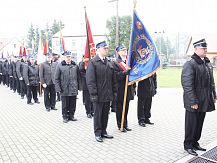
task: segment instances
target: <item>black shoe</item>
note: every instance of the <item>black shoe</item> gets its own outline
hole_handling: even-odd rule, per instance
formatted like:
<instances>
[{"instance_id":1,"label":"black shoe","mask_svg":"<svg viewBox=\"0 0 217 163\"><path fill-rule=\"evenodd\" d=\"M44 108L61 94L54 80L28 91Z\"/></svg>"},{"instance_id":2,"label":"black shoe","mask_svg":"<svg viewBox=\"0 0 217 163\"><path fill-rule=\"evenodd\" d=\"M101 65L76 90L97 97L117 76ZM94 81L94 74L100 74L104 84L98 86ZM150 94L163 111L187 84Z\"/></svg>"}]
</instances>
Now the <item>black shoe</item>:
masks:
<instances>
[{"instance_id":1,"label":"black shoe","mask_svg":"<svg viewBox=\"0 0 217 163\"><path fill-rule=\"evenodd\" d=\"M196 156L198 156L198 154L192 149L185 149L188 153L188 154Z\"/></svg>"},{"instance_id":2,"label":"black shoe","mask_svg":"<svg viewBox=\"0 0 217 163\"><path fill-rule=\"evenodd\" d=\"M51 110L58 110L54 107L51 107Z\"/></svg>"},{"instance_id":3,"label":"black shoe","mask_svg":"<svg viewBox=\"0 0 217 163\"><path fill-rule=\"evenodd\" d=\"M102 137L105 138L112 139L114 137L112 135L104 134L102 134Z\"/></svg>"},{"instance_id":4,"label":"black shoe","mask_svg":"<svg viewBox=\"0 0 217 163\"><path fill-rule=\"evenodd\" d=\"M103 140L101 136L95 136L96 141L99 142L103 142Z\"/></svg>"},{"instance_id":5,"label":"black shoe","mask_svg":"<svg viewBox=\"0 0 217 163\"><path fill-rule=\"evenodd\" d=\"M130 131L131 131L133 130L127 127L125 127L125 130Z\"/></svg>"},{"instance_id":6,"label":"black shoe","mask_svg":"<svg viewBox=\"0 0 217 163\"><path fill-rule=\"evenodd\" d=\"M67 123L69 120L67 119L63 119L63 123Z\"/></svg>"},{"instance_id":7,"label":"black shoe","mask_svg":"<svg viewBox=\"0 0 217 163\"><path fill-rule=\"evenodd\" d=\"M145 120L145 124L154 125L154 123L153 123L149 120L147 120L146 122Z\"/></svg>"},{"instance_id":8,"label":"black shoe","mask_svg":"<svg viewBox=\"0 0 217 163\"><path fill-rule=\"evenodd\" d=\"M40 102L39 101L35 101L35 103L40 104Z\"/></svg>"},{"instance_id":9,"label":"black shoe","mask_svg":"<svg viewBox=\"0 0 217 163\"><path fill-rule=\"evenodd\" d=\"M118 129L122 132L127 132L127 131L124 127L123 129L119 128Z\"/></svg>"},{"instance_id":10,"label":"black shoe","mask_svg":"<svg viewBox=\"0 0 217 163\"><path fill-rule=\"evenodd\" d=\"M111 112L116 112L116 109L111 109Z\"/></svg>"},{"instance_id":11,"label":"black shoe","mask_svg":"<svg viewBox=\"0 0 217 163\"><path fill-rule=\"evenodd\" d=\"M206 151L206 149L201 147L199 145L195 147L192 148L195 150Z\"/></svg>"},{"instance_id":12,"label":"black shoe","mask_svg":"<svg viewBox=\"0 0 217 163\"><path fill-rule=\"evenodd\" d=\"M24 99L24 96L21 96L21 99Z\"/></svg>"},{"instance_id":13,"label":"black shoe","mask_svg":"<svg viewBox=\"0 0 217 163\"><path fill-rule=\"evenodd\" d=\"M46 111L49 112L50 112L50 108L46 108Z\"/></svg>"},{"instance_id":14,"label":"black shoe","mask_svg":"<svg viewBox=\"0 0 217 163\"><path fill-rule=\"evenodd\" d=\"M33 105L35 103L29 102L26 103L29 105Z\"/></svg>"},{"instance_id":15,"label":"black shoe","mask_svg":"<svg viewBox=\"0 0 217 163\"><path fill-rule=\"evenodd\" d=\"M92 118L92 115L91 114L87 114L88 119L89 118Z\"/></svg>"},{"instance_id":16,"label":"black shoe","mask_svg":"<svg viewBox=\"0 0 217 163\"><path fill-rule=\"evenodd\" d=\"M77 119L73 117L68 119L70 120L68 121L77 121Z\"/></svg>"},{"instance_id":17,"label":"black shoe","mask_svg":"<svg viewBox=\"0 0 217 163\"><path fill-rule=\"evenodd\" d=\"M140 122L139 125L143 127L146 127L146 124L144 122Z\"/></svg>"}]
</instances>

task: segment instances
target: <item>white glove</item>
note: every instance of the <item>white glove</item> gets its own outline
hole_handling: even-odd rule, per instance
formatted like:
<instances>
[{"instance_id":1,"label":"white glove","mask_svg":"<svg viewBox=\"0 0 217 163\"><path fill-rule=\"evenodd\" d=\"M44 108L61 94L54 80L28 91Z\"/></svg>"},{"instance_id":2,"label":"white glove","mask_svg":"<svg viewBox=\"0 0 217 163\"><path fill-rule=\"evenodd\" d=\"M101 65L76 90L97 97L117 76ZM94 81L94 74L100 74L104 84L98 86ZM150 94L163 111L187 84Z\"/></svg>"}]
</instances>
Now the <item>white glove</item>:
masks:
<instances>
[{"instance_id":1,"label":"white glove","mask_svg":"<svg viewBox=\"0 0 217 163\"><path fill-rule=\"evenodd\" d=\"M1 73L0 73L1 76L3 74Z\"/></svg>"},{"instance_id":2,"label":"white glove","mask_svg":"<svg viewBox=\"0 0 217 163\"><path fill-rule=\"evenodd\" d=\"M21 78L20 76L19 80L23 80L22 76Z\"/></svg>"},{"instance_id":3,"label":"white glove","mask_svg":"<svg viewBox=\"0 0 217 163\"><path fill-rule=\"evenodd\" d=\"M26 85L29 86L29 83Z\"/></svg>"},{"instance_id":4,"label":"white glove","mask_svg":"<svg viewBox=\"0 0 217 163\"><path fill-rule=\"evenodd\" d=\"M47 86L45 83L41 85L44 87L45 89Z\"/></svg>"}]
</instances>

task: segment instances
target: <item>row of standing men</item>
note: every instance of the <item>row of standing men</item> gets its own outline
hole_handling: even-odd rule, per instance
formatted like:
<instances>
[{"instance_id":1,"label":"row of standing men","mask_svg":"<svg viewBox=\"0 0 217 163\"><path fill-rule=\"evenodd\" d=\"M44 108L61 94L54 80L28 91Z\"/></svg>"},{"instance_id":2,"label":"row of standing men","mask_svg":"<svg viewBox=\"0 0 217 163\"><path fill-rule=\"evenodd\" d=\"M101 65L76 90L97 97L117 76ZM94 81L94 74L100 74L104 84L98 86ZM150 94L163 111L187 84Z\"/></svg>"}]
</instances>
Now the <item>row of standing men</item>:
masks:
<instances>
[{"instance_id":1,"label":"row of standing men","mask_svg":"<svg viewBox=\"0 0 217 163\"><path fill-rule=\"evenodd\" d=\"M83 90L83 102L85 106L87 117L90 118L94 117L94 130L96 141L103 142L103 138L113 138L113 136L107 134L106 130L108 121L108 117L111 103L113 107L113 111L116 111L117 126L120 131L121 125L124 93L125 88L126 76L130 73L126 63L127 51L125 46L121 45L116 48L116 52L118 53L118 57L112 61L106 57L108 53L108 47L105 41L96 44L97 55L88 62L88 67L85 60L81 61L78 65L72 60L72 56L70 52L66 50L63 54L65 58L61 61L59 61L57 55L48 53L46 56L46 61L38 66L33 56L22 56L22 59L14 58L8 62L8 60L0 61L0 83L2 82L7 85L15 92L17 91L21 96L22 99L26 93L27 100L27 104L32 105L32 97L35 103L39 103L37 95L40 91L40 82L43 87L44 95L44 104L47 111L56 110L56 95L58 95L58 99L59 101L61 96L62 106L62 115L64 123L77 120L74 116L76 109L76 103L78 90ZM138 101L137 113L139 126L145 127L148 124L154 124L150 122L151 112L152 98L156 93L157 86L156 73L150 77L139 82L136 89L136 84L128 86L124 119L124 127L121 131L123 132L132 131L128 126L127 116L128 114L130 100L133 100L137 91Z\"/></svg>"}]
</instances>

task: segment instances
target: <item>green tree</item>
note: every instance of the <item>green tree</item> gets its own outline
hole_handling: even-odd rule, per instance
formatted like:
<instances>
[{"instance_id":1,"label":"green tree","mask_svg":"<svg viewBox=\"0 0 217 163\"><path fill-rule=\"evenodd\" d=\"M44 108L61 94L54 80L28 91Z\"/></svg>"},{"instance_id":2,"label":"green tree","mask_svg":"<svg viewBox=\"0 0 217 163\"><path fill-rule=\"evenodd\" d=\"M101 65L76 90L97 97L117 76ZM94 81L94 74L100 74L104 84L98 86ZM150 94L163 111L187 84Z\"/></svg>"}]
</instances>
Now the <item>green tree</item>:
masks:
<instances>
[{"instance_id":1,"label":"green tree","mask_svg":"<svg viewBox=\"0 0 217 163\"><path fill-rule=\"evenodd\" d=\"M159 53L164 54L165 54L166 60L167 61L169 61L170 55L175 53L175 48L172 46L171 41L167 38L169 37L165 38L161 36L160 36L158 37L157 38L155 42L156 45Z\"/></svg>"},{"instance_id":2,"label":"green tree","mask_svg":"<svg viewBox=\"0 0 217 163\"><path fill-rule=\"evenodd\" d=\"M46 23L46 28L44 29L39 30L39 28L37 26L34 28L33 24L30 25L27 36L27 41L26 39L27 44L27 48L32 48L34 51L34 53L37 53L38 49L39 37L39 32L41 32L42 37L42 41L44 44L46 37L46 32L48 32L48 44L51 49L52 45L52 36L58 32L65 27L64 26L64 25L62 21L61 20L59 21L54 20L54 21L51 27L47 24Z\"/></svg>"},{"instance_id":3,"label":"green tree","mask_svg":"<svg viewBox=\"0 0 217 163\"><path fill-rule=\"evenodd\" d=\"M122 44L124 44L127 48L129 45L130 36L132 20L131 16L121 16L123 17L119 17L119 43ZM108 40L110 50L109 52L109 56L114 55L115 53L116 44L115 46L116 29L116 18L117 17L113 16L106 22L106 27L108 30L107 40Z\"/></svg>"},{"instance_id":4,"label":"green tree","mask_svg":"<svg viewBox=\"0 0 217 163\"><path fill-rule=\"evenodd\" d=\"M31 49L35 48L33 46L33 44L35 40L35 30L33 26L33 24L31 24L28 31L27 38L27 48L33 48Z\"/></svg>"},{"instance_id":5,"label":"green tree","mask_svg":"<svg viewBox=\"0 0 217 163\"><path fill-rule=\"evenodd\" d=\"M37 53L38 51L39 37L39 31L38 27L36 27L35 32L35 38L34 49L34 53Z\"/></svg>"},{"instance_id":6,"label":"green tree","mask_svg":"<svg viewBox=\"0 0 217 163\"><path fill-rule=\"evenodd\" d=\"M56 34L58 32L65 27L64 26L64 25L62 21L60 20L61 21L54 20L52 25L51 30L52 35Z\"/></svg>"}]
</instances>

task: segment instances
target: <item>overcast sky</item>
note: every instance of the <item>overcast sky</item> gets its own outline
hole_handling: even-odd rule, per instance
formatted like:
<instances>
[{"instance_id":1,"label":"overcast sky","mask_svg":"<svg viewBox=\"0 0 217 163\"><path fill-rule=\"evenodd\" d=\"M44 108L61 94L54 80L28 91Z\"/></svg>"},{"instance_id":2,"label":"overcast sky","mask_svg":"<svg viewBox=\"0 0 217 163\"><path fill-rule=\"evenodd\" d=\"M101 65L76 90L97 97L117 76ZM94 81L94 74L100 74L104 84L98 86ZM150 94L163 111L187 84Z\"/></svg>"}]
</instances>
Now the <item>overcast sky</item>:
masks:
<instances>
[{"instance_id":1,"label":"overcast sky","mask_svg":"<svg viewBox=\"0 0 217 163\"><path fill-rule=\"evenodd\" d=\"M23 36L27 34L27 30L31 23L35 26L38 25L39 28L44 28L47 22L50 26L54 19L62 20L66 27L69 26L79 26L79 22L84 22L84 5L87 6L87 11L91 26L91 28L105 28L106 19L116 14L116 2L107 2L110 0L1 0L0 15L1 20L0 29L0 37L17 36ZM144 24L150 32L159 31L163 30L168 33L186 32L187 33L217 33L217 17L215 11L217 11L217 1L215 0L163 0L137 0L137 12L143 21ZM119 0L119 15L132 15L133 0Z\"/></svg>"}]
</instances>

